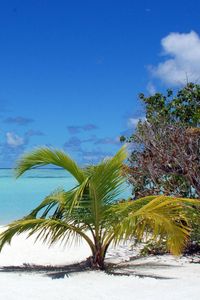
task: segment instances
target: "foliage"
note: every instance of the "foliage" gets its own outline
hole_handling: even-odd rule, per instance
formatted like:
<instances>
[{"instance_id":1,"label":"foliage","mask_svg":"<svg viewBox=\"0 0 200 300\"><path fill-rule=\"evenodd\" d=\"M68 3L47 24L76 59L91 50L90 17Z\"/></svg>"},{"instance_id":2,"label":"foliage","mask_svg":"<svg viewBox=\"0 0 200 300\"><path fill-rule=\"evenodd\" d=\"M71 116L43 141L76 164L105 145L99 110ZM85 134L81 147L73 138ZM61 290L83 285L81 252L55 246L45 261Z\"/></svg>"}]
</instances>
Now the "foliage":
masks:
<instances>
[{"instance_id":1,"label":"foliage","mask_svg":"<svg viewBox=\"0 0 200 300\"><path fill-rule=\"evenodd\" d=\"M47 148L41 148L29 153L22 157L18 163L16 171L18 177L30 169L40 166L51 164L62 167L72 174L77 179L77 185L72 189L68 191L60 190L55 191L48 196L28 215L22 219L15 221L8 225L8 229L3 232L0 236L0 250L7 243L11 243L12 237L27 231L29 237L33 235L47 244L51 245L58 241L67 243L72 236L75 240L82 238L87 242L91 250L91 267L104 269L104 259L108 248L111 243L116 244L123 240L135 237L140 241L145 234L155 240L165 238L169 251L177 255L182 251L186 244L190 231L189 221L187 217L187 211L192 209L192 205L198 203L194 200L178 198L172 198L164 196L150 196L134 201L123 201L117 200L123 187L124 179L122 172L124 159L126 158L126 151L123 146L113 158L107 159L96 165L85 168L81 168L67 155L64 152Z\"/></svg>"},{"instance_id":2,"label":"foliage","mask_svg":"<svg viewBox=\"0 0 200 300\"><path fill-rule=\"evenodd\" d=\"M155 255L162 255L167 253L166 245L165 241L162 241L158 243L157 241L150 241L145 244L145 245L142 249L140 253L142 256Z\"/></svg>"},{"instance_id":3,"label":"foliage","mask_svg":"<svg viewBox=\"0 0 200 300\"><path fill-rule=\"evenodd\" d=\"M129 160L129 167L124 168L129 181L133 188L133 198L135 199L154 194L162 194L179 197L200 198L200 100L200 85L189 83L176 93L171 90L167 91L166 95L160 93L147 97L143 93L139 96L145 107L145 114L146 120L139 122L136 130L131 137L121 137L121 141L125 141L130 143L132 151ZM196 241L200 240L199 226L195 220L193 222L192 241Z\"/></svg>"},{"instance_id":4,"label":"foliage","mask_svg":"<svg viewBox=\"0 0 200 300\"><path fill-rule=\"evenodd\" d=\"M183 252L184 255L191 255L199 253L200 255L200 211L199 207L195 207L197 208L193 210L188 210L188 214L187 216L190 221L190 222L192 229L191 233L190 238ZM168 253L168 252L165 239L163 239L158 241L154 240L149 240L149 241L145 243L144 247L141 249L140 253L142 256L155 255L162 255Z\"/></svg>"},{"instance_id":5,"label":"foliage","mask_svg":"<svg viewBox=\"0 0 200 300\"><path fill-rule=\"evenodd\" d=\"M129 159L129 167L125 169L129 181L133 187L133 194L136 199L144 196L163 193L166 195L171 195L179 197L200 198L200 128L190 128L180 127L176 125L172 125L160 124L160 126L146 122L144 122L137 130L134 136L135 143L139 146L138 150L133 150Z\"/></svg>"},{"instance_id":6,"label":"foliage","mask_svg":"<svg viewBox=\"0 0 200 300\"><path fill-rule=\"evenodd\" d=\"M166 96L161 93L157 93L149 97L145 97L142 93L139 96L145 106L146 114L146 118L148 122L152 123L156 123L165 120L165 123L172 124L178 124L183 126L196 127L200 126L200 85L191 83L188 83L185 87L179 90L176 95L171 89L167 90Z\"/></svg>"},{"instance_id":7,"label":"foliage","mask_svg":"<svg viewBox=\"0 0 200 300\"><path fill-rule=\"evenodd\" d=\"M143 196L163 193L167 195L175 195L183 197L195 198L199 197L200 193L200 129L198 128L200 124L200 85L189 83L175 94L172 90L168 90L166 95L159 93L146 98L144 94L140 94L140 98L145 106L146 120L139 122L136 130L131 137L121 137L121 141L125 141L131 143L132 152L129 161L130 168L126 170L130 182L133 186L133 196L136 198Z\"/></svg>"},{"instance_id":8,"label":"foliage","mask_svg":"<svg viewBox=\"0 0 200 300\"><path fill-rule=\"evenodd\" d=\"M190 220L192 228L190 239L187 246L185 250L186 253L194 252L195 248L199 253L200 251L200 209L198 206L195 210L191 211L188 217L191 221Z\"/></svg>"}]
</instances>

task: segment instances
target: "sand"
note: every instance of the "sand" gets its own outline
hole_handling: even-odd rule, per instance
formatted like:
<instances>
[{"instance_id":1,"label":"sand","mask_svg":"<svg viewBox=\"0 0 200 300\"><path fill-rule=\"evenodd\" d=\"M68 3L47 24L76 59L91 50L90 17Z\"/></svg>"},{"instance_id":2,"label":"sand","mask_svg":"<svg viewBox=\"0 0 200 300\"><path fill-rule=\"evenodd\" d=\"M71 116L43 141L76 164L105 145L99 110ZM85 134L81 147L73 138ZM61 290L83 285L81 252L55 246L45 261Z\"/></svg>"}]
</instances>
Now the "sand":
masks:
<instances>
[{"instance_id":1,"label":"sand","mask_svg":"<svg viewBox=\"0 0 200 300\"><path fill-rule=\"evenodd\" d=\"M72 273L59 279L52 279L48 272L40 272L36 270L33 272L23 272L19 271L6 272L0 272L1 299L4 300L47 300L76 300L80 299L85 300L100 299L119 300L123 299L150 300L200 300L200 263L191 263L192 260L199 262L200 258L185 257L175 258L169 255L140 258L136 258L138 250L132 249L132 242L130 241L126 244L119 245L116 249L110 249L107 256L106 261L119 264L120 268L114 269L117 274L123 273L132 274L129 276L119 276L107 274L101 271L84 271ZM55 266L61 266L79 262L83 260L90 255L90 251L87 245L83 242L78 245L73 245L66 248L56 245L50 249L39 242L34 244L34 238L26 239L26 235L23 234L14 238L11 245L6 245L3 249L0 255L0 265L1 271L7 266L21 266L24 264L32 265Z\"/></svg>"}]
</instances>

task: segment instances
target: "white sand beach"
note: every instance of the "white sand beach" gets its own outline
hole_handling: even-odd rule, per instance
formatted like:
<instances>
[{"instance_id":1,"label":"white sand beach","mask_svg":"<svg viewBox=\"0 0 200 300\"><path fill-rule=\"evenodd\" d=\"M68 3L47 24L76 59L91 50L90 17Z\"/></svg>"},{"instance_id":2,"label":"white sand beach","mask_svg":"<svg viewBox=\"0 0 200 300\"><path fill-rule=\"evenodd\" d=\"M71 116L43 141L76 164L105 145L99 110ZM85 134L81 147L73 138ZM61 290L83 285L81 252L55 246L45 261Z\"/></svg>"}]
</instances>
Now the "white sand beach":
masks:
<instances>
[{"instance_id":1,"label":"white sand beach","mask_svg":"<svg viewBox=\"0 0 200 300\"><path fill-rule=\"evenodd\" d=\"M59 279L54 279L45 272L36 271L32 272L22 272L18 270L7 272L0 272L1 299L6 300L42 300L46 299L51 300L62 300L66 299L71 300L81 299L86 300L99 299L119 300L124 299L151 300L189 300L198 300L200 292L200 263L195 263L191 263L192 257L187 257L175 258L169 255L132 259L130 258L136 256L136 251L132 250L132 243L130 242L125 245L120 245L115 249L111 249L108 253L106 262L121 263L117 273L124 273L129 272L130 276L121 275L119 276L107 274L101 271L84 271L72 273ZM80 262L90 255L89 247L83 242L78 245L65 248L59 245L49 248L38 241L35 245L33 238L27 239L24 234L14 238L11 245L6 245L3 249L0 255L0 263L1 271L3 267L28 265L59 266ZM200 260L200 258L196 257L196 262Z\"/></svg>"}]
</instances>

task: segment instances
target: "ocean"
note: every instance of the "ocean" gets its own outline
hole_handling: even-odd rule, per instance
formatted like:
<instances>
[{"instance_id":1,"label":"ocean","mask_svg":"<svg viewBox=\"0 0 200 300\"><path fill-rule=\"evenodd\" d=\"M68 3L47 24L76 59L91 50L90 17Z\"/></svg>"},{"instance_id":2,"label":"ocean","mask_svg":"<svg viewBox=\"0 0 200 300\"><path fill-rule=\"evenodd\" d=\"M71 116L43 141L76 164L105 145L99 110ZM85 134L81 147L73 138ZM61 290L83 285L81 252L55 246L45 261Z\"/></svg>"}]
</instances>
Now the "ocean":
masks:
<instances>
[{"instance_id":1,"label":"ocean","mask_svg":"<svg viewBox=\"0 0 200 300\"><path fill-rule=\"evenodd\" d=\"M0 224L6 224L14 220L21 218L30 212L34 208L48 195L53 191L58 188L63 188L67 190L75 186L76 182L65 170L59 169L39 169L31 170L27 172L21 177L19 179L15 179L14 173L12 169L0 169ZM127 186L121 196L122 198L126 198L130 197L130 188Z\"/></svg>"}]
</instances>

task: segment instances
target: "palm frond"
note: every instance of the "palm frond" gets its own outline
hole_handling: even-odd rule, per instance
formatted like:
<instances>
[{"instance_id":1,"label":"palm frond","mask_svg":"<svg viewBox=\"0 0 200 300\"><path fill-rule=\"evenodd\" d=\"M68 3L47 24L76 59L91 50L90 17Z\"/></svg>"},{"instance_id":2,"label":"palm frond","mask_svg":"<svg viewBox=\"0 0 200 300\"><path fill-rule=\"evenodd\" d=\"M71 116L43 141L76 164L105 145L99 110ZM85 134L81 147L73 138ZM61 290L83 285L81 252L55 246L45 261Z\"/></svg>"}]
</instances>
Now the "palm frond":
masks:
<instances>
[{"instance_id":1,"label":"palm frond","mask_svg":"<svg viewBox=\"0 0 200 300\"><path fill-rule=\"evenodd\" d=\"M39 167L51 164L61 167L68 171L72 176L74 176L79 183L83 181L85 178L83 170L78 166L74 160L70 158L70 156L66 154L62 151L60 150L52 149L45 147L41 148L39 148L29 153L25 154L18 160L16 168L16 176L18 177L28 170L38 167Z\"/></svg>"},{"instance_id":2,"label":"palm frond","mask_svg":"<svg viewBox=\"0 0 200 300\"><path fill-rule=\"evenodd\" d=\"M110 159L105 160L94 167L90 171L90 177L88 181L89 191L89 197L88 199L91 210L91 215L93 216L93 220L96 226L98 226L102 218L105 211L109 205L115 201L122 191L125 180L122 174L122 169L123 163L126 157L127 157L126 148L122 147L115 156Z\"/></svg>"},{"instance_id":3,"label":"palm frond","mask_svg":"<svg viewBox=\"0 0 200 300\"><path fill-rule=\"evenodd\" d=\"M177 255L181 253L187 241L190 231L189 222L186 211L188 209L192 209L191 203L193 204L197 204L196 200L174 198L163 196L158 196L153 198L150 202L147 196L143 199L127 203L120 203L112 208L115 212L115 218L116 226L114 230L115 232L115 241L117 242L121 239L126 239L135 237L140 240L146 234L150 234L151 238L156 239L162 237L166 237L168 249L174 254ZM141 201L141 208L137 208ZM147 202L145 206L143 202Z\"/></svg>"},{"instance_id":4,"label":"palm frond","mask_svg":"<svg viewBox=\"0 0 200 300\"><path fill-rule=\"evenodd\" d=\"M33 210L31 212L27 217L25 217L26 219L35 218L36 218L39 212L41 212L41 218L46 218L53 209L64 208L64 205L66 201L67 194L68 193L63 190L59 189L57 189L49 195Z\"/></svg>"},{"instance_id":5,"label":"palm frond","mask_svg":"<svg viewBox=\"0 0 200 300\"><path fill-rule=\"evenodd\" d=\"M14 222L10 224L8 228L0 234L0 251L6 243L10 244L11 241L14 236L26 232L28 233L28 237L35 235L35 241L42 239L42 241L50 246L54 244L54 243L58 241L68 243L69 237L76 236L83 237L81 238L85 239L91 248L93 247L92 241L90 239L84 232L84 226L81 225L77 227L67 223L60 220L50 219L35 218L33 219L22 219Z\"/></svg>"},{"instance_id":6,"label":"palm frond","mask_svg":"<svg viewBox=\"0 0 200 300\"><path fill-rule=\"evenodd\" d=\"M33 210L32 210L30 214L25 217L25 219L30 219L38 217L41 218L48 218L50 217L56 219L68 221L78 224L82 219L84 223L84 215L86 211L89 207L88 206L88 200L87 200L88 194L84 192L87 187L88 178L87 179L81 183L81 184L70 190L66 192L63 190L57 190L52 193L48 196Z\"/></svg>"},{"instance_id":7,"label":"palm frond","mask_svg":"<svg viewBox=\"0 0 200 300\"><path fill-rule=\"evenodd\" d=\"M126 148L122 147L113 158L107 160L102 162L98 165L95 167L94 171L91 176L89 183L90 186L93 186L93 191L91 196L93 199L93 196L98 199L98 201L103 203L105 204L109 203L113 203L113 201L117 199L116 198L122 191L125 180L124 176L122 174L122 169L123 163L126 157L127 157ZM95 189L95 195L94 192L94 187Z\"/></svg>"}]
</instances>

